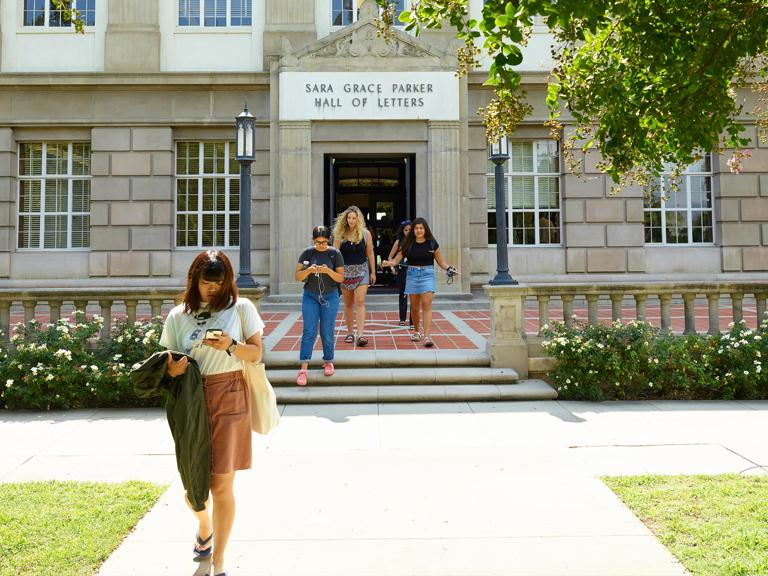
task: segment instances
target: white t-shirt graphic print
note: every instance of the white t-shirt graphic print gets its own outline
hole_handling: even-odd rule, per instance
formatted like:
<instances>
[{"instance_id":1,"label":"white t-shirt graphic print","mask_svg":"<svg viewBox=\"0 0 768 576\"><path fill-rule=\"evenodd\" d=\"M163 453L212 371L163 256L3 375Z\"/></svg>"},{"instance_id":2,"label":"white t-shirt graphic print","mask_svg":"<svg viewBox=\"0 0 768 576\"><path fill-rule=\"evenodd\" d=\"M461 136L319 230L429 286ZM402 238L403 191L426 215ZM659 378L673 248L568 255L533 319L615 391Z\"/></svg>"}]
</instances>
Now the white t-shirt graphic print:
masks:
<instances>
[{"instance_id":1,"label":"white t-shirt graphic print","mask_svg":"<svg viewBox=\"0 0 768 576\"><path fill-rule=\"evenodd\" d=\"M168 314L159 343L168 350L183 352L197 361L204 376L219 374L242 369L242 361L235 357L227 355L225 351L218 350L202 344L207 329L221 329L235 339L242 342L257 333L262 334L265 326L258 313L254 304L249 299L238 299L235 306L216 312L209 312L207 303L203 303L200 310L192 314L185 313L183 303L175 307ZM245 325L241 326L241 315Z\"/></svg>"}]
</instances>

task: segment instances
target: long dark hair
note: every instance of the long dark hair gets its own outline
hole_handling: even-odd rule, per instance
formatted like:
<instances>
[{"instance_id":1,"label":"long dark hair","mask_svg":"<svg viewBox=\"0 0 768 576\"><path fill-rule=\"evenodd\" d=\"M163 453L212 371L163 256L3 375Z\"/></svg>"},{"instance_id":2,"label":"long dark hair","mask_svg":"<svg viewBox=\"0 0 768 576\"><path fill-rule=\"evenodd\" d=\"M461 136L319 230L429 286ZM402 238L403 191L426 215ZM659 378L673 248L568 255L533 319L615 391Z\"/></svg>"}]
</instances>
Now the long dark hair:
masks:
<instances>
[{"instance_id":1,"label":"long dark hair","mask_svg":"<svg viewBox=\"0 0 768 576\"><path fill-rule=\"evenodd\" d=\"M401 250L404 256L407 257L415 240L415 229L416 225L421 224L424 226L425 232L425 239L427 242L436 241L427 222L423 217L416 217L411 224L411 231L408 235L404 237L401 247Z\"/></svg>"},{"instance_id":2,"label":"long dark hair","mask_svg":"<svg viewBox=\"0 0 768 576\"><path fill-rule=\"evenodd\" d=\"M183 297L184 309L186 313L193 313L199 311L201 304L201 297L198 285L201 278L207 281L219 282L223 287L209 304L209 309L212 313L233 306L237 299L237 289L234 279L234 274L232 266L228 258L223 252L216 250L207 250L198 254L191 264L187 274L187 282Z\"/></svg>"},{"instance_id":3,"label":"long dark hair","mask_svg":"<svg viewBox=\"0 0 768 576\"><path fill-rule=\"evenodd\" d=\"M411 220L404 220L399 226L396 231L395 236L396 242L397 240L401 246L405 235L405 226L411 226Z\"/></svg>"}]
</instances>

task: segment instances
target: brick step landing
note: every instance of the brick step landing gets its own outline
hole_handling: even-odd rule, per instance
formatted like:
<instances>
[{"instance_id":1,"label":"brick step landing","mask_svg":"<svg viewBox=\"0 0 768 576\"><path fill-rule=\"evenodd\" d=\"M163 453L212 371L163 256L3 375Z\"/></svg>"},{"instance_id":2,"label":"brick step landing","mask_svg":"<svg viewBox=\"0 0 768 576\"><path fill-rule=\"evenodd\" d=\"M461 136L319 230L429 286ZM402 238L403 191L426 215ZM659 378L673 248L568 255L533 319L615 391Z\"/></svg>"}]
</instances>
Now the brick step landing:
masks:
<instances>
[{"instance_id":1,"label":"brick step landing","mask_svg":"<svg viewBox=\"0 0 768 576\"><path fill-rule=\"evenodd\" d=\"M484 384L513 384L519 380L517 372L510 368L470 367L419 367L397 368L338 368L332 377L325 377L321 367L308 370L308 382L310 386L349 386L420 385L461 384L471 385ZM294 387L298 369L267 369L267 376L274 387L285 386Z\"/></svg>"},{"instance_id":2,"label":"brick step landing","mask_svg":"<svg viewBox=\"0 0 768 576\"><path fill-rule=\"evenodd\" d=\"M372 349L340 350L336 349L334 363L337 369L346 368L364 368L427 367L490 367L490 358L486 352L478 350L430 350L426 349L412 350L390 350ZM288 368L298 370L299 366L298 354L294 352L278 352L267 350L264 354L264 362L268 371L280 368ZM310 368L321 366L321 361L317 359L323 355L320 351L314 354L315 359L310 364Z\"/></svg>"},{"instance_id":3,"label":"brick step landing","mask_svg":"<svg viewBox=\"0 0 768 576\"><path fill-rule=\"evenodd\" d=\"M515 401L552 400L558 395L547 383L541 380L527 380L502 384L451 384L401 385L389 384L379 385L372 383L365 385L335 385L313 386L310 373L310 385L303 387L291 386L275 386L278 403L289 404L376 403L421 402ZM339 372L331 378L337 378ZM294 380L296 374L292 372Z\"/></svg>"}]
</instances>

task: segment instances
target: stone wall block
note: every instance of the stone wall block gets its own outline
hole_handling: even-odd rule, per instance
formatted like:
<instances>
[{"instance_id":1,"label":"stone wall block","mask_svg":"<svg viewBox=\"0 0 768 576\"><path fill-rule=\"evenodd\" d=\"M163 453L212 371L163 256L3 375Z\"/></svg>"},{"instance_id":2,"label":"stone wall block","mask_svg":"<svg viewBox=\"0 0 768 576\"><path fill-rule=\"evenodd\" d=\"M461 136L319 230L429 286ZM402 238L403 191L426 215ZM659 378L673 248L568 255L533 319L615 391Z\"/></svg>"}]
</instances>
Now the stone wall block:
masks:
<instances>
[{"instance_id":1,"label":"stone wall block","mask_svg":"<svg viewBox=\"0 0 768 576\"><path fill-rule=\"evenodd\" d=\"M152 174L156 176L170 176L174 175L173 156L173 152L154 152L151 154L152 160Z\"/></svg>"},{"instance_id":2,"label":"stone wall block","mask_svg":"<svg viewBox=\"0 0 768 576\"><path fill-rule=\"evenodd\" d=\"M0 152L0 177L8 177L15 176L17 168L16 165L17 159L15 153L11 152Z\"/></svg>"},{"instance_id":3,"label":"stone wall block","mask_svg":"<svg viewBox=\"0 0 768 576\"><path fill-rule=\"evenodd\" d=\"M724 272L736 272L742 270L742 248L734 248L722 247L722 268Z\"/></svg>"},{"instance_id":4,"label":"stone wall block","mask_svg":"<svg viewBox=\"0 0 768 576\"><path fill-rule=\"evenodd\" d=\"M761 223L762 237L762 244L764 245L768 245L768 223L763 223L762 225Z\"/></svg>"},{"instance_id":5,"label":"stone wall block","mask_svg":"<svg viewBox=\"0 0 768 576\"><path fill-rule=\"evenodd\" d=\"M150 268L152 276L172 276L171 253L169 252L152 252L150 256Z\"/></svg>"},{"instance_id":6,"label":"stone wall block","mask_svg":"<svg viewBox=\"0 0 768 576\"><path fill-rule=\"evenodd\" d=\"M270 221L270 204L269 200L252 200L251 205L251 225L268 225Z\"/></svg>"},{"instance_id":7,"label":"stone wall block","mask_svg":"<svg viewBox=\"0 0 768 576\"><path fill-rule=\"evenodd\" d=\"M166 177L135 177L131 179L131 198L138 201L145 200L173 200L173 179Z\"/></svg>"},{"instance_id":8,"label":"stone wall block","mask_svg":"<svg viewBox=\"0 0 768 576\"><path fill-rule=\"evenodd\" d=\"M6 202L13 201L16 197L16 189L12 190L11 182L15 182L9 177L0 177L0 202Z\"/></svg>"},{"instance_id":9,"label":"stone wall block","mask_svg":"<svg viewBox=\"0 0 768 576\"><path fill-rule=\"evenodd\" d=\"M172 128L132 128L132 150L137 151L168 151L173 149Z\"/></svg>"},{"instance_id":10,"label":"stone wall block","mask_svg":"<svg viewBox=\"0 0 768 576\"><path fill-rule=\"evenodd\" d=\"M603 249L587 249L587 272L591 273L612 272L626 272L627 257L625 249L617 248L605 248Z\"/></svg>"},{"instance_id":11,"label":"stone wall block","mask_svg":"<svg viewBox=\"0 0 768 576\"><path fill-rule=\"evenodd\" d=\"M760 196L768 196L768 174L763 174L759 176L759 180Z\"/></svg>"},{"instance_id":12,"label":"stone wall block","mask_svg":"<svg viewBox=\"0 0 768 576\"><path fill-rule=\"evenodd\" d=\"M752 148L752 155L749 159L745 159L743 162L744 169L748 172L753 172L764 173L768 172L768 149Z\"/></svg>"},{"instance_id":13,"label":"stone wall block","mask_svg":"<svg viewBox=\"0 0 768 576\"><path fill-rule=\"evenodd\" d=\"M124 175L128 176L151 175L151 154L143 152L118 152L112 154L111 162L112 174L117 176Z\"/></svg>"},{"instance_id":14,"label":"stone wall block","mask_svg":"<svg viewBox=\"0 0 768 576\"><path fill-rule=\"evenodd\" d=\"M625 218L624 200L617 198L612 199L592 200L586 200L586 216L587 222L623 222Z\"/></svg>"},{"instance_id":15,"label":"stone wall block","mask_svg":"<svg viewBox=\"0 0 768 576\"><path fill-rule=\"evenodd\" d=\"M741 174L724 174L720 175L720 197L753 197L758 195L759 187L758 175L743 173Z\"/></svg>"},{"instance_id":16,"label":"stone wall block","mask_svg":"<svg viewBox=\"0 0 768 576\"><path fill-rule=\"evenodd\" d=\"M626 221L632 223L644 223L644 200L641 198L631 198L626 200L625 204L626 208Z\"/></svg>"},{"instance_id":17,"label":"stone wall block","mask_svg":"<svg viewBox=\"0 0 768 576\"><path fill-rule=\"evenodd\" d=\"M639 224L615 224L606 226L607 238L607 246L642 246L644 243L644 226Z\"/></svg>"},{"instance_id":18,"label":"stone wall block","mask_svg":"<svg viewBox=\"0 0 768 576\"><path fill-rule=\"evenodd\" d=\"M587 271L586 252L588 251L584 248L566 248L566 269L567 273L583 273Z\"/></svg>"},{"instance_id":19,"label":"stone wall block","mask_svg":"<svg viewBox=\"0 0 768 576\"><path fill-rule=\"evenodd\" d=\"M768 271L768 248L760 247L748 247L743 249L743 269L745 272L750 271L759 271L763 272Z\"/></svg>"},{"instance_id":20,"label":"stone wall block","mask_svg":"<svg viewBox=\"0 0 768 576\"><path fill-rule=\"evenodd\" d=\"M114 178L93 178L91 181L91 198L92 202L105 201L126 201L130 199L130 180L127 178Z\"/></svg>"},{"instance_id":21,"label":"stone wall block","mask_svg":"<svg viewBox=\"0 0 768 576\"><path fill-rule=\"evenodd\" d=\"M488 248L488 232L487 225L470 224L470 248Z\"/></svg>"},{"instance_id":22,"label":"stone wall block","mask_svg":"<svg viewBox=\"0 0 768 576\"><path fill-rule=\"evenodd\" d=\"M756 246L760 244L760 225L756 223L721 223L721 244L724 246Z\"/></svg>"},{"instance_id":23,"label":"stone wall block","mask_svg":"<svg viewBox=\"0 0 768 576\"><path fill-rule=\"evenodd\" d=\"M11 270L11 256L10 252L5 254L0 254L0 277L5 278L9 278Z\"/></svg>"},{"instance_id":24,"label":"stone wall block","mask_svg":"<svg viewBox=\"0 0 768 576\"><path fill-rule=\"evenodd\" d=\"M741 212L743 221L753 221L768 222L768 198L750 198L741 200Z\"/></svg>"},{"instance_id":25,"label":"stone wall block","mask_svg":"<svg viewBox=\"0 0 768 576\"><path fill-rule=\"evenodd\" d=\"M16 150L16 143L14 139L13 130L10 128L0 128L0 152L11 152Z\"/></svg>"},{"instance_id":26,"label":"stone wall block","mask_svg":"<svg viewBox=\"0 0 768 576\"><path fill-rule=\"evenodd\" d=\"M130 128L93 128L91 135L91 145L93 151L127 151L131 149L131 132Z\"/></svg>"},{"instance_id":27,"label":"stone wall block","mask_svg":"<svg viewBox=\"0 0 768 576\"><path fill-rule=\"evenodd\" d=\"M0 205L0 227L4 227L15 226L11 219L11 214L15 212L11 211L12 205L10 202L2 202Z\"/></svg>"},{"instance_id":28,"label":"stone wall block","mask_svg":"<svg viewBox=\"0 0 768 576\"><path fill-rule=\"evenodd\" d=\"M91 226L109 226L109 205L104 202L93 202L90 207L90 220Z\"/></svg>"},{"instance_id":29,"label":"stone wall block","mask_svg":"<svg viewBox=\"0 0 768 576\"><path fill-rule=\"evenodd\" d=\"M629 248L627 251L627 272L646 272L646 252L645 248Z\"/></svg>"},{"instance_id":30,"label":"stone wall block","mask_svg":"<svg viewBox=\"0 0 768 576\"><path fill-rule=\"evenodd\" d=\"M109 254L106 252L92 252L89 255L89 275L92 277L103 277L108 276L109 270Z\"/></svg>"},{"instance_id":31,"label":"stone wall block","mask_svg":"<svg viewBox=\"0 0 768 576\"><path fill-rule=\"evenodd\" d=\"M255 199L270 199L270 177L261 175L262 176L253 176L251 182L251 197Z\"/></svg>"},{"instance_id":32,"label":"stone wall block","mask_svg":"<svg viewBox=\"0 0 768 576\"><path fill-rule=\"evenodd\" d=\"M113 202L110 207L110 221L113 226L120 226L124 225L135 226L148 226L151 224L150 211L151 204L148 202Z\"/></svg>"},{"instance_id":33,"label":"stone wall block","mask_svg":"<svg viewBox=\"0 0 768 576\"><path fill-rule=\"evenodd\" d=\"M172 225L174 221L172 211L174 205L170 202L155 202L151 204L151 212L152 216L151 221L152 225Z\"/></svg>"},{"instance_id":34,"label":"stone wall block","mask_svg":"<svg viewBox=\"0 0 768 576\"><path fill-rule=\"evenodd\" d=\"M720 198L715 200L715 206L717 218L720 222L737 222L741 220L740 213L741 201L737 198Z\"/></svg>"},{"instance_id":35,"label":"stone wall block","mask_svg":"<svg viewBox=\"0 0 768 576\"><path fill-rule=\"evenodd\" d=\"M158 250L164 250L168 251L172 248L171 235L172 235L170 227L164 226L150 226L146 227L131 228L131 250L147 250L151 251Z\"/></svg>"},{"instance_id":36,"label":"stone wall block","mask_svg":"<svg viewBox=\"0 0 768 576\"><path fill-rule=\"evenodd\" d=\"M478 224L487 225L488 211L486 199L476 198L472 198L468 200L469 210L469 222L472 224Z\"/></svg>"},{"instance_id":37,"label":"stone wall block","mask_svg":"<svg viewBox=\"0 0 768 576\"><path fill-rule=\"evenodd\" d=\"M565 239L568 248L578 247L605 246L605 234L603 225L583 224L566 224L565 229Z\"/></svg>"},{"instance_id":38,"label":"stone wall block","mask_svg":"<svg viewBox=\"0 0 768 576\"><path fill-rule=\"evenodd\" d=\"M130 252L112 252L110 255L110 276L150 276L150 252L140 252L132 251Z\"/></svg>"},{"instance_id":39,"label":"stone wall block","mask_svg":"<svg viewBox=\"0 0 768 576\"><path fill-rule=\"evenodd\" d=\"M93 226L91 229L91 249L99 251L121 251L130 249L130 245L129 232L128 228L123 228L111 226Z\"/></svg>"},{"instance_id":40,"label":"stone wall block","mask_svg":"<svg viewBox=\"0 0 768 576\"><path fill-rule=\"evenodd\" d=\"M566 223L581 223L585 221L585 204L583 200L566 199L564 202L564 214Z\"/></svg>"},{"instance_id":41,"label":"stone wall block","mask_svg":"<svg viewBox=\"0 0 768 576\"><path fill-rule=\"evenodd\" d=\"M564 182L563 189L563 194L564 198L603 198L605 195L605 176L601 175L594 175L583 177L570 174L566 174L563 178Z\"/></svg>"},{"instance_id":42,"label":"stone wall block","mask_svg":"<svg viewBox=\"0 0 768 576\"><path fill-rule=\"evenodd\" d=\"M106 152L101 153L99 152L92 152L91 159L91 176L108 176L110 173L110 154Z\"/></svg>"}]
</instances>

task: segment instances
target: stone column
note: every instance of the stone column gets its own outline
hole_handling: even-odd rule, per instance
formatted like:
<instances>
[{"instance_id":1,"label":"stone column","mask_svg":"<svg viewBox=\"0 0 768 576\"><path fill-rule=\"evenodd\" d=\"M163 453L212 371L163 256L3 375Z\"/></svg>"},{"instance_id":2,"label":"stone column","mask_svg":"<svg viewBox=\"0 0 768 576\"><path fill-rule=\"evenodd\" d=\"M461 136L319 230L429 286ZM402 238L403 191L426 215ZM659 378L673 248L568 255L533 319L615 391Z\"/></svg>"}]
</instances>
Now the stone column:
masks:
<instances>
[{"instance_id":1,"label":"stone column","mask_svg":"<svg viewBox=\"0 0 768 576\"><path fill-rule=\"evenodd\" d=\"M16 197L17 183L16 177L18 173L17 146L12 128L0 128L0 277L7 278L10 274L10 252L15 247L14 232L16 227L13 218L15 214L14 205Z\"/></svg>"},{"instance_id":2,"label":"stone column","mask_svg":"<svg viewBox=\"0 0 768 576\"><path fill-rule=\"evenodd\" d=\"M108 21L105 38L105 72L160 72L160 47L161 37L159 27L159 0L109 0Z\"/></svg>"},{"instance_id":3,"label":"stone column","mask_svg":"<svg viewBox=\"0 0 768 576\"><path fill-rule=\"evenodd\" d=\"M469 270L463 265L462 250L463 243L462 232L469 224L462 221L468 218L468 214L463 210L462 193L460 189L461 177L462 154L460 144L460 122L429 122L428 159L428 176L431 213L428 218L430 226L440 245L441 252L448 264L453 265L468 276ZM452 285L447 285L446 275L436 266L438 292L463 292L464 275L456 279Z\"/></svg>"},{"instance_id":4,"label":"stone column","mask_svg":"<svg viewBox=\"0 0 768 576\"><path fill-rule=\"evenodd\" d=\"M272 293L300 293L302 284L295 281L294 276L296 263L302 250L310 244L312 226L320 223L312 223L311 198L311 123L302 121L296 122L279 122L279 170L278 179L279 185L277 202L278 220L276 226L278 233L278 285Z\"/></svg>"},{"instance_id":5,"label":"stone column","mask_svg":"<svg viewBox=\"0 0 768 576\"><path fill-rule=\"evenodd\" d=\"M93 128L92 134L91 248L90 276L171 276L171 253L173 245L173 141L171 128Z\"/></svg>"},{"instance_id":6,"label":"stone column","mask_svg":"<svg viewBox=\"0 0 768 576\"><path fill-rule=\"evenodd\" d=\"M490 299L491 321L490 337L487 342L487 351L490 356L492 368L513 368L518 374L520 378L528 378L528 347L524 330L523 309L527 288L520 286L498 286L484 285L484 290Z\"/></svg>"},{"instance_id":7,"label":"stone column","mask_svg":"<svg viewBox=\"0 0 768 576\"><path fill-rule=\"evenodd\" d=\"M287 39L294 51L311 44L316 41L315 10L315 0L265 0L265 27L263 37L263 51L265 58L281 54L281 46L282 38ZM329 12L325 17L330 18Z\"/></svg>"}]
</instances>

